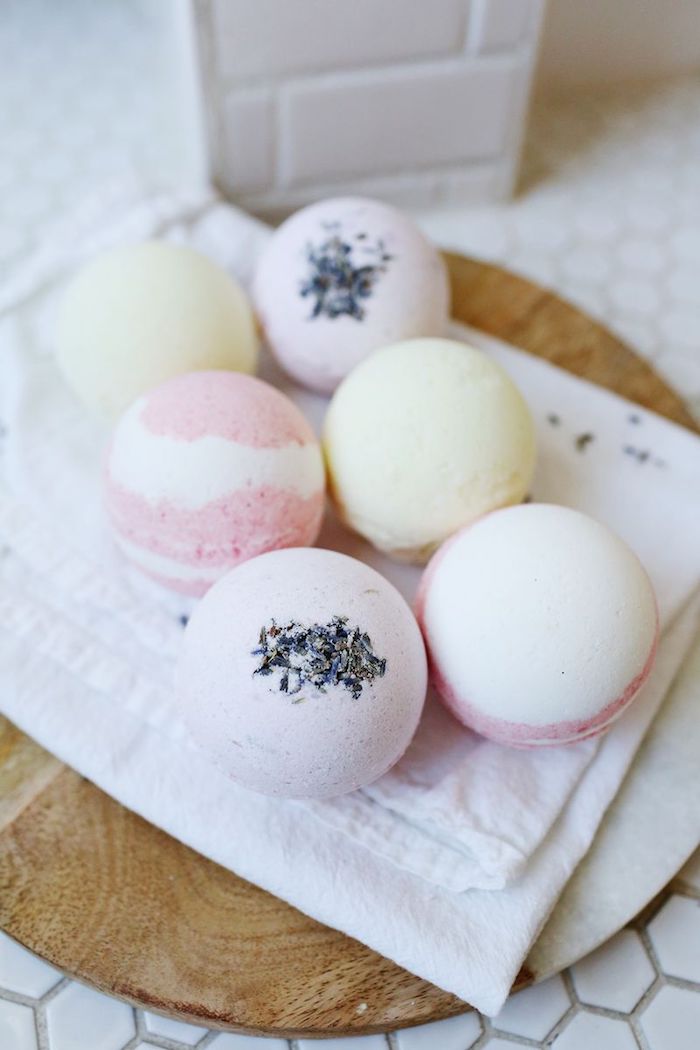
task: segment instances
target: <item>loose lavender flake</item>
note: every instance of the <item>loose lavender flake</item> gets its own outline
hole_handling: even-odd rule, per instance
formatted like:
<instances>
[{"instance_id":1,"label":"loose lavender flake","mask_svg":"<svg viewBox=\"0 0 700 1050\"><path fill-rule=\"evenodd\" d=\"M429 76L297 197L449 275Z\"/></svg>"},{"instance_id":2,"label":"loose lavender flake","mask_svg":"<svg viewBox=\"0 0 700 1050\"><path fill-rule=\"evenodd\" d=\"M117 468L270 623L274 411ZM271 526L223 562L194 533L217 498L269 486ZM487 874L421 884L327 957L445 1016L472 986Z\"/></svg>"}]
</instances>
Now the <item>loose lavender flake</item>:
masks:
<instances>
[{"instance_id":1,"label":"loose lavender flake","mask_svg":"<svg viewBox=\"0 0 700 1050\"><path fill-rule=\"evenodd\" d=\"M649 450L641 449L631 445L625 445L623 448L623 452L627 455L635 459L640 463L644 463L651 458L651 453Z\"/></svg>"},{"instance_id":2,"label":"loose lavender flake","mask_svg":"<svg viewBox=\"0 0 700 1050\"><path fill-rule=\"evenodd\" d=\"M347 617L335 616L329 623L306 626L292 621L281 628L273 619L270 625L260 628L258 645L250 654L260 658L259 666L254 670L253 675L270 676L279 671L278 690L290 696L298 694L305 685L311 685L323 693L329 686L342 685L357 700L362 693L364 684L384 675L386 670L386 659L377 656L373 649L370 637L357 626L349 626ZM301 698L291 701L296 704L306 698Z\"/></svg>"},{"instance_id":3,"label":"loose lavender flake","mask_svg":"<svg viewBox=\"0 0 700 1050\"><path fill-rule=\"evenodd\" d=\"M578 452L584 452L588 444L594 441L594 434L587 432L579 435L575 438L575 446Z\"/></svg>"},{"instance_id":4,"label":"loose lavender flake","mask_svg":"<svg viewBox=\"0 0 700 1050\"><path fill-rule=\"evenodd\" d=\"M392 256L386 252L384 243L380 238L373 247L367 243L367 233L357 233L354 240L364 243L353 245L342 237L339 223L328 223L323 225L328 232L326 239L319 245L307 244L306 255L310 270L308 276L301 282L300 293L302 297L313 297L314 303L309 320L324 315L332 320L345 314L361 322L366 314L362 301L369 298L381 274L385 272Z\"/></svg>"}]
</instances>

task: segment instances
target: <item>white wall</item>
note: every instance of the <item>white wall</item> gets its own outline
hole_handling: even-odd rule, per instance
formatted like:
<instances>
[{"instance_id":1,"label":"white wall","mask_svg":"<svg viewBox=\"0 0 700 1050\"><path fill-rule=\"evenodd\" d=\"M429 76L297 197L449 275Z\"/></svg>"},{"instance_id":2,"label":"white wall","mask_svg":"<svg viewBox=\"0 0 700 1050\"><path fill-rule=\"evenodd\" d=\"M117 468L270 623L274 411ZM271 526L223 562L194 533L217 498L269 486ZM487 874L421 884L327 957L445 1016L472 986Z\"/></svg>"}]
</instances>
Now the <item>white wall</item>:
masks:
<instances>
[{"instance_id":1,"label":"white wall","mask_svg":"<svg viewBox=\"0 0 700 1050\"><path fill-rule=\"evenodd\" d=\"M537 85L544 90L654 78L689 69L700 69L700 0L549 0L543 32Z\"/></svg>"},{"instance_id":2,"label":"white wall","mask_svg":"<svg viewBox=\"0 0 700 1050\"><path fill-rule=\"evenodd\" d=\"M427 205L438 200L466 202L501 199L510 192L517 164L525 108L533 70L544 0L189 0L193 3L208 127L212 172L216 183L246 208L273 217L321 197L356 193L388 199L401 206Z\"/></svg>"}]
</instances>

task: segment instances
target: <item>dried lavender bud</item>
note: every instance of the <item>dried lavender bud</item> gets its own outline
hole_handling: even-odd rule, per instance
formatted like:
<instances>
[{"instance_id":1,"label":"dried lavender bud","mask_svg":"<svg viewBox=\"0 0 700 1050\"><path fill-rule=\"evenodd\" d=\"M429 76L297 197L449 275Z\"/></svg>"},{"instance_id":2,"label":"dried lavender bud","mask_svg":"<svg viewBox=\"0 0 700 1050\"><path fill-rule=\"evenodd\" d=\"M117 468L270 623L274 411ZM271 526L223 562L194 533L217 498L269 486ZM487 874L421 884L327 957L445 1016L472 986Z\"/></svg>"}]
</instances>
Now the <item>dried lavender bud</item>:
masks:
<instances>
[{"instance_id":1,"label":"dried lavender bud","mask_svg":"<svg viewBox=\"0 0 700 1050\"><path fill-rule=\"evenodd\" d=\"M365 310L360 300L369 298L380 275L388 270L386 265L393 257L386 252L382 239L378 240L374 246L364 243L352 245L342 237L339 223L327 223L323 225L330 235L318 246L308 244L306 254L310 269L309 276L300 284L301 297L313 296L314 304L309 320L324 315L332 320L345 314L361 322L365 315ZM355 234L355 241L367 241L367 233Z\"/></svg>"},{"instance_id":2,"label":"dried lavender bud","mask_svg":"<svg viewBox=\"0 0 700 1050\"><path fill-rule=\"evenodd\" d=\"M634 458L640 463L644 463L649 460L652 454L649 450L642 449L629 445L623 446L623 451L625 454ZM656 460L654 465L665 465L662 461Z\"/></svg>"},{"instance_id":3,"label":"dried lavender bud","mask_svg":"<svg viewBox=\"0 0 700 1050\"><path fill-rule=\"evenodd\" d=\"M295 697L305 685L310 685L324 693L328 686L343 685L356 700L360 697L364 684L384 675L386 670L386 659L377 656L373 650L370 637L357 626L349 626L347 617L334 616L330 623L307 626L292 621L281 628L273 619L270 625L261 627L258 644L251 654L260 658L259 666L254 670L253 675L269 676L279 671L278 690Z\"/></svg>"}]
</instances>

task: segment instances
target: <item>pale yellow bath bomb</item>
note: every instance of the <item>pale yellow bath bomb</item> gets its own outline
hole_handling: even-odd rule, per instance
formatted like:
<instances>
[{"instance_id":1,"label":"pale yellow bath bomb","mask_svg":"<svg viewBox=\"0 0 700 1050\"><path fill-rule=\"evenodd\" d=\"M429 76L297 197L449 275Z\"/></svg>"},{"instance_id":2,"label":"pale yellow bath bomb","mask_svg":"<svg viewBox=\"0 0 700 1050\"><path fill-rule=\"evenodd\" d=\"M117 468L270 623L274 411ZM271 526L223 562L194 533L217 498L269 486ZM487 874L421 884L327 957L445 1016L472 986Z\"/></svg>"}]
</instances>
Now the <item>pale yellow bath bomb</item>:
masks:
<instances>
[{"instance_id":1,"label":"pale yellow bath bomb","mask_svg":"<svg viewBox=\"0 0 700 1050\"><path fill-rule=\"evenodd\" d=\"M112 418L120 414L135 398L173 376L192 371L222 369L253 373L257 362L258 342L251 306L243 289L222 268L191 248L153 241L104 253L86 265L68 285L59 312L56 344L57 358L67 383L90 409Z\"/></svg>"},{"instance_id":2,"label":"pale yellow bath bomb","mask_svg":"<svg viewBox=\"0 0 700 1050\"><path fill-rule=\"evenodd\" d=\"M330 403L324 427L324 445L332 492L343 520L378 548L398 559L421 563L455 531L492 509L520 502L526 494L532 478L535 458L534 429L530 413L519 391L503 369L478 350L460 342L443 339L416 339L391 345L372 354L343 381Z\"/></svg>"}]
</instances>

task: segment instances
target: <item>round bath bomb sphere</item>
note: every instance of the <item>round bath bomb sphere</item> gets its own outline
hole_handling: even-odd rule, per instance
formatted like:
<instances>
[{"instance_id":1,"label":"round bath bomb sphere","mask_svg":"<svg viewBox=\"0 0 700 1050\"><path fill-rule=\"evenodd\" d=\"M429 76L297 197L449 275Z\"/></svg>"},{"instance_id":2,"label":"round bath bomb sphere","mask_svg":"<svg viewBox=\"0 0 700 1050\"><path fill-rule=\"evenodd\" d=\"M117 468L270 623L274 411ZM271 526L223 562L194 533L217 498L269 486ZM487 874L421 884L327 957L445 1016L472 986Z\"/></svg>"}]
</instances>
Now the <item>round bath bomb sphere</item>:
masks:
<instances>
[{"instance_id":1,"label":"round bath bomb sphere","mask_svg":"<svg viewBox=\"0 0 700 1050\"><path fill-rule=\"evenodd\" d=\"M601 733L625 710L649 675L655 655L658 628L655 596L645 570L630 548L606 527L578 511L554 505L534 504L500 510L477 521L446 543L427 567L419 592L417 610L428 648L434 682L446 704L462 723L497 742L518 747L566 744Z\"/></svg>"},{"instance_id":2,"label":"round bath bomb sphere","mask_svg":"<svg viewBox=\"0 0 700 1050\"><path fill-rule=\"evenodd\" d=\"M253 293L257 312L270 346L282 367L301 384L323 393L331 393L344 376L374 349L399 340L420 336L445 334L449 313L449 287L446 267L440 254L408 217L384 203L360 198L339 198L316 203L294 214L274 234L257 267Z\"/></svg>"},{"instance_id":3,"label":"round bath bomb sphere","mask_svg":"<svg viewBox=\"0 0 700 1050\"><path fill-rule=\"evenodd\" d=\"M370 783L387 771L402 755L415 732L423 706L427 682L426 651L415 618L401 595L386 579L364 563L331 550L300 548L270 552L239 566L217 583L198 606L188 625L177 675L179 706L190 737L216 766L245 787L267 794L300 798L336 796Z\"/></svg>"},{"instance_id":4,"label":"round bath bomb sphere","mask_svg":"<svg viewBox=\"0 0 700 1050\"><path fill-rule=\"evenodd\" d=\"M132 563L166 587L195 597L204 593L215 580L241 561L275 548L311 544L317 539L323 512L325 478L321 452L310 425L287 396L260 380L234 372L193 372L171 379L135 401L118 422L108 451L105 475L105 503L117 544Z\"/></svg>"},{"instance_id":5,"label":"round bath bomb sphere","mask_svg":"<svg viewBox=\"0 0 700 1050\"><path fill-rule=\"evenodd\" d=\"M531 480L535 453L533 421L519 392L505 372L482 353L460 342L438 339L406 341L377 351L344 380L331 401L324 426L324 445L332 492L344 521L380 549L401 560L423 563L444 539L485 512L523 500Z\"/></svg>"},{"instance_id":6,"label":"round bath bomb sphere","mask_svg":"<svg viewBox=\"0 0 700 1050\"><path fill-rule=\"evenodd\" d=\"M173 375L204 369L228 369L249 373L255 371L258 343L252 309L242 288L221 268L191 248L153 241L111 251L88 263L67 286L58 318L57 357L67 383L90 409L114 419L137 397Z\"/></svg>"}]
</instances>

